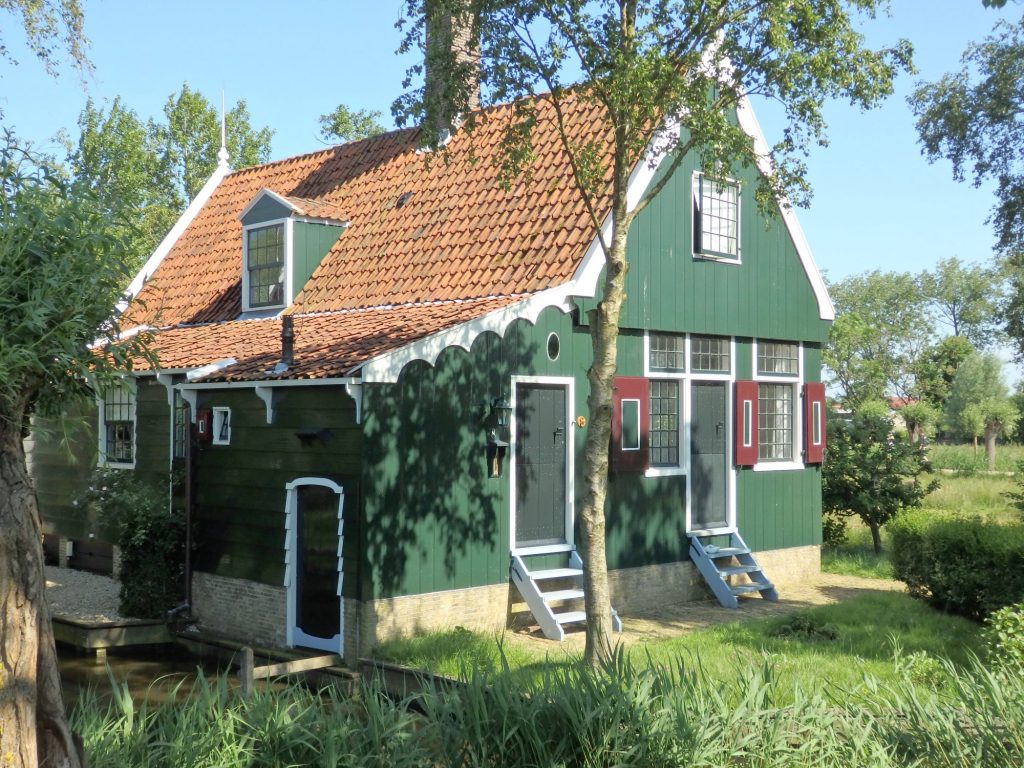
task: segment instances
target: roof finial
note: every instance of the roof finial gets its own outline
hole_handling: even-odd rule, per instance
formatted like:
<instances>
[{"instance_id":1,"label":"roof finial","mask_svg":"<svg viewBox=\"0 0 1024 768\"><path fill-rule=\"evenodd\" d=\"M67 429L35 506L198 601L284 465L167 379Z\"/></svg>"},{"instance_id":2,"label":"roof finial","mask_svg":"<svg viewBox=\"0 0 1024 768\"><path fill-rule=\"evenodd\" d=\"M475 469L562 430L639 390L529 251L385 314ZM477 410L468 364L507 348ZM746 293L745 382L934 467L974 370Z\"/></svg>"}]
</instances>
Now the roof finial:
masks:
<instances>
[{"instance_id":1,"label":"roof finial","mask_svg":"<svg viewBox=\"0 0 1024 768\"><path fill-rule=\"evenodd\" d=\"M221 144L218 155L219 166L228 167L229 156L226 144L226 118L224 92L222 89L221 100Z\"/></svg>"}]
</instances>

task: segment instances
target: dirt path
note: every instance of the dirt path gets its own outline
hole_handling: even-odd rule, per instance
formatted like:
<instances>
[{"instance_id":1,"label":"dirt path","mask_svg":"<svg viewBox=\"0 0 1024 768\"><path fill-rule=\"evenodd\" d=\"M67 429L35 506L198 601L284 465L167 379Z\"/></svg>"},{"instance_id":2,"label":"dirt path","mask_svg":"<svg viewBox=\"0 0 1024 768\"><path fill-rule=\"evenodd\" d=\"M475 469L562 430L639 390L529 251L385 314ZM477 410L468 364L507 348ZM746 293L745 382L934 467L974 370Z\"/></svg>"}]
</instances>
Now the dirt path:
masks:
<instances>
[{"instance_id":1,"label":"dirt path","mask_svg":"<svg viewBox=\"0 0 1024 768\"><path fill-rule=\"evenodd\" d=\"M905 586L900 582L824 573L811 580L779 586L779 600L774 602L751 596L741 596L739 608L735 610L722 607L712 599L667 606L656 612L622 616L624 631L617 639L627 645L635 643L671 637L717 624L788 614L810 607L835 603L873 592L905 591ZM532 632L520 631L506 636L513 642L540 653L552 652L552 644L536 630ZM559 645L559 649L571 652L581 651L584 645L584 633L581 629L568 632L564 643Z\"/></svg>"}]
</instances>

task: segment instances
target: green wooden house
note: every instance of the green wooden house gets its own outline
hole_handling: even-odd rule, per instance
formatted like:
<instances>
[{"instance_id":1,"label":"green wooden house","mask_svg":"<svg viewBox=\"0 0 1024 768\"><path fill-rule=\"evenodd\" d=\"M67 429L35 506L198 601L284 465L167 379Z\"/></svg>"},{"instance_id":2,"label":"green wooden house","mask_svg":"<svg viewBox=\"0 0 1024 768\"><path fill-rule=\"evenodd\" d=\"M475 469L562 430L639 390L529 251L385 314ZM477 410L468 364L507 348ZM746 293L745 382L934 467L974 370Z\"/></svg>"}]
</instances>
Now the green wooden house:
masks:
<instances>
[{"instance_id":1,"label":"green wooden house","mask_svg":"<svg viewBox=\"0 0 1024 768\"><path fill-rule=\"evenodd\" d=\"M124 325L153 331L159 367L140 359L131 377L98 399L94 435L84 437L102 465L155 474L189 463L194 544L189 601L199 624L255 642L325 648L353 655L391 636L456 625L496 629L524 619L556 639L583 620L574 520L587 424L588 312L598 289L603 260L583 204L572 183L547 102L540 99L533 174L504 189L492 163L510 107L489 107L474 134L454 133L444 161L425 165L416 130L403 130L232 173L224 162L135 280L123 309ZM607 511L607 547L613 604L621 616L714 593L727 605L745 591L769 597L819 570L821 462L825 437L820 355L834 310L792 210L765 218L753 201L758 169L719 178L688 157L661 195L637 218L630 235L628 298L622 321ZM44 440L35 441L33 466L48 532L81 541L107 535L71 507L78 470ZM609 149L609 128L596 106L572 100L565 107L573 137ZM632 192L640 193L658 173L645 160L633 170ZM737 117L762 149L764 140L748 107Z\"/></svg>"}]
</instances>

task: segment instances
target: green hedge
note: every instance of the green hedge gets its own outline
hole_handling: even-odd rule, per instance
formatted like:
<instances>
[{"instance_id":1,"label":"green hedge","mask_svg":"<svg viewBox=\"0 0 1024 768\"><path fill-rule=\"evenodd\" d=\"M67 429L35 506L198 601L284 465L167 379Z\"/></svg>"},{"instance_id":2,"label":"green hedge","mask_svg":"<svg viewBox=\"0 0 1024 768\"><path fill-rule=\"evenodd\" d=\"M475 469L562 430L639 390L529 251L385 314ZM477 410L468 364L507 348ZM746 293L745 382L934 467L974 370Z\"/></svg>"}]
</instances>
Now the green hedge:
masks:
<instances>
[{"instance_id":1,"label":"green hedge","mask_svg":"<svg viewBox=\"0 0 1024 768\"><path fill-rule=\"evenodd\" d=\"M936 607L980 621L1002 607L1024 601L1024 525L987 522L980 518L937 518L923 511L904 514L890 524L894 577L907 584L910 594L926 600Z\"/></svg>"}]
</instances>

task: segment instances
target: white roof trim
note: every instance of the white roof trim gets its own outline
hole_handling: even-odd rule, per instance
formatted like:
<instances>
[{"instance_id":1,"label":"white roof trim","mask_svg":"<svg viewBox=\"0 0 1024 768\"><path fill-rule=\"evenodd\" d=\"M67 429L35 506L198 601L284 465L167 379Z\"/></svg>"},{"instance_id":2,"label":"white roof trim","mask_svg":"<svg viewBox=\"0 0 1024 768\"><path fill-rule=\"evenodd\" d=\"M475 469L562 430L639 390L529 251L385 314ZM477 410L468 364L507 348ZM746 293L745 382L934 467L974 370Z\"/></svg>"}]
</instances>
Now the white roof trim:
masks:
<instances>
[{"instance_id":1,"label":"white roof trim","mask_svg":"<svg viewBox=\"0 0 1024 768\"><path fill-rule=\"evenodd\" d=\"M190 371L185 375L188 382L192 382L206 376L211 375L236 364L238 362L233 358L226 358L194 369Z\"/></svg>"},{"instance_id":2,"label":"white roof trim","mask_svg":"<svg viewBox=\"0 0 1024 768\"><path fill-rule=\"evenodd\" d=\"M262 187L254 196L248 204L236 218L240 221L248 214L263 197L269 197L274 201L285 207L294 213L299 211L300 209L283 196L266 187Z\"/></svg>"},{"instance_id":3,"label":"white roof trim","mask_svg":"<svg viewBox=\"0 0 1024 768\"><path fill-rule=\"evenodd\" d=\"M220 164L215 170L205 184L133 279L121 301L117 303L116 311L120 314L127 308L128 304L142 289L145 283L154 273L174 245L209 199L221 181L232 170L225 164Z\"/></svg>"},{"instance_id":4,"label":"white roof trim","mask_svg":"<svg viewBox=\"0 0 1024 768\"><path fill-rule=\"evenodd\" d=\"M782 218L792 240L817 301L820 319L830 321L835 320L835 310L828 293L826 285L813 257L811 250L793 207L786 198L778 200ZM737 113L740 126L752 137L759 170L766 175L771 175L774 170L770 155L770 149L748 98L744 95L737 106Z\"/></svg>"}]
</instances>

